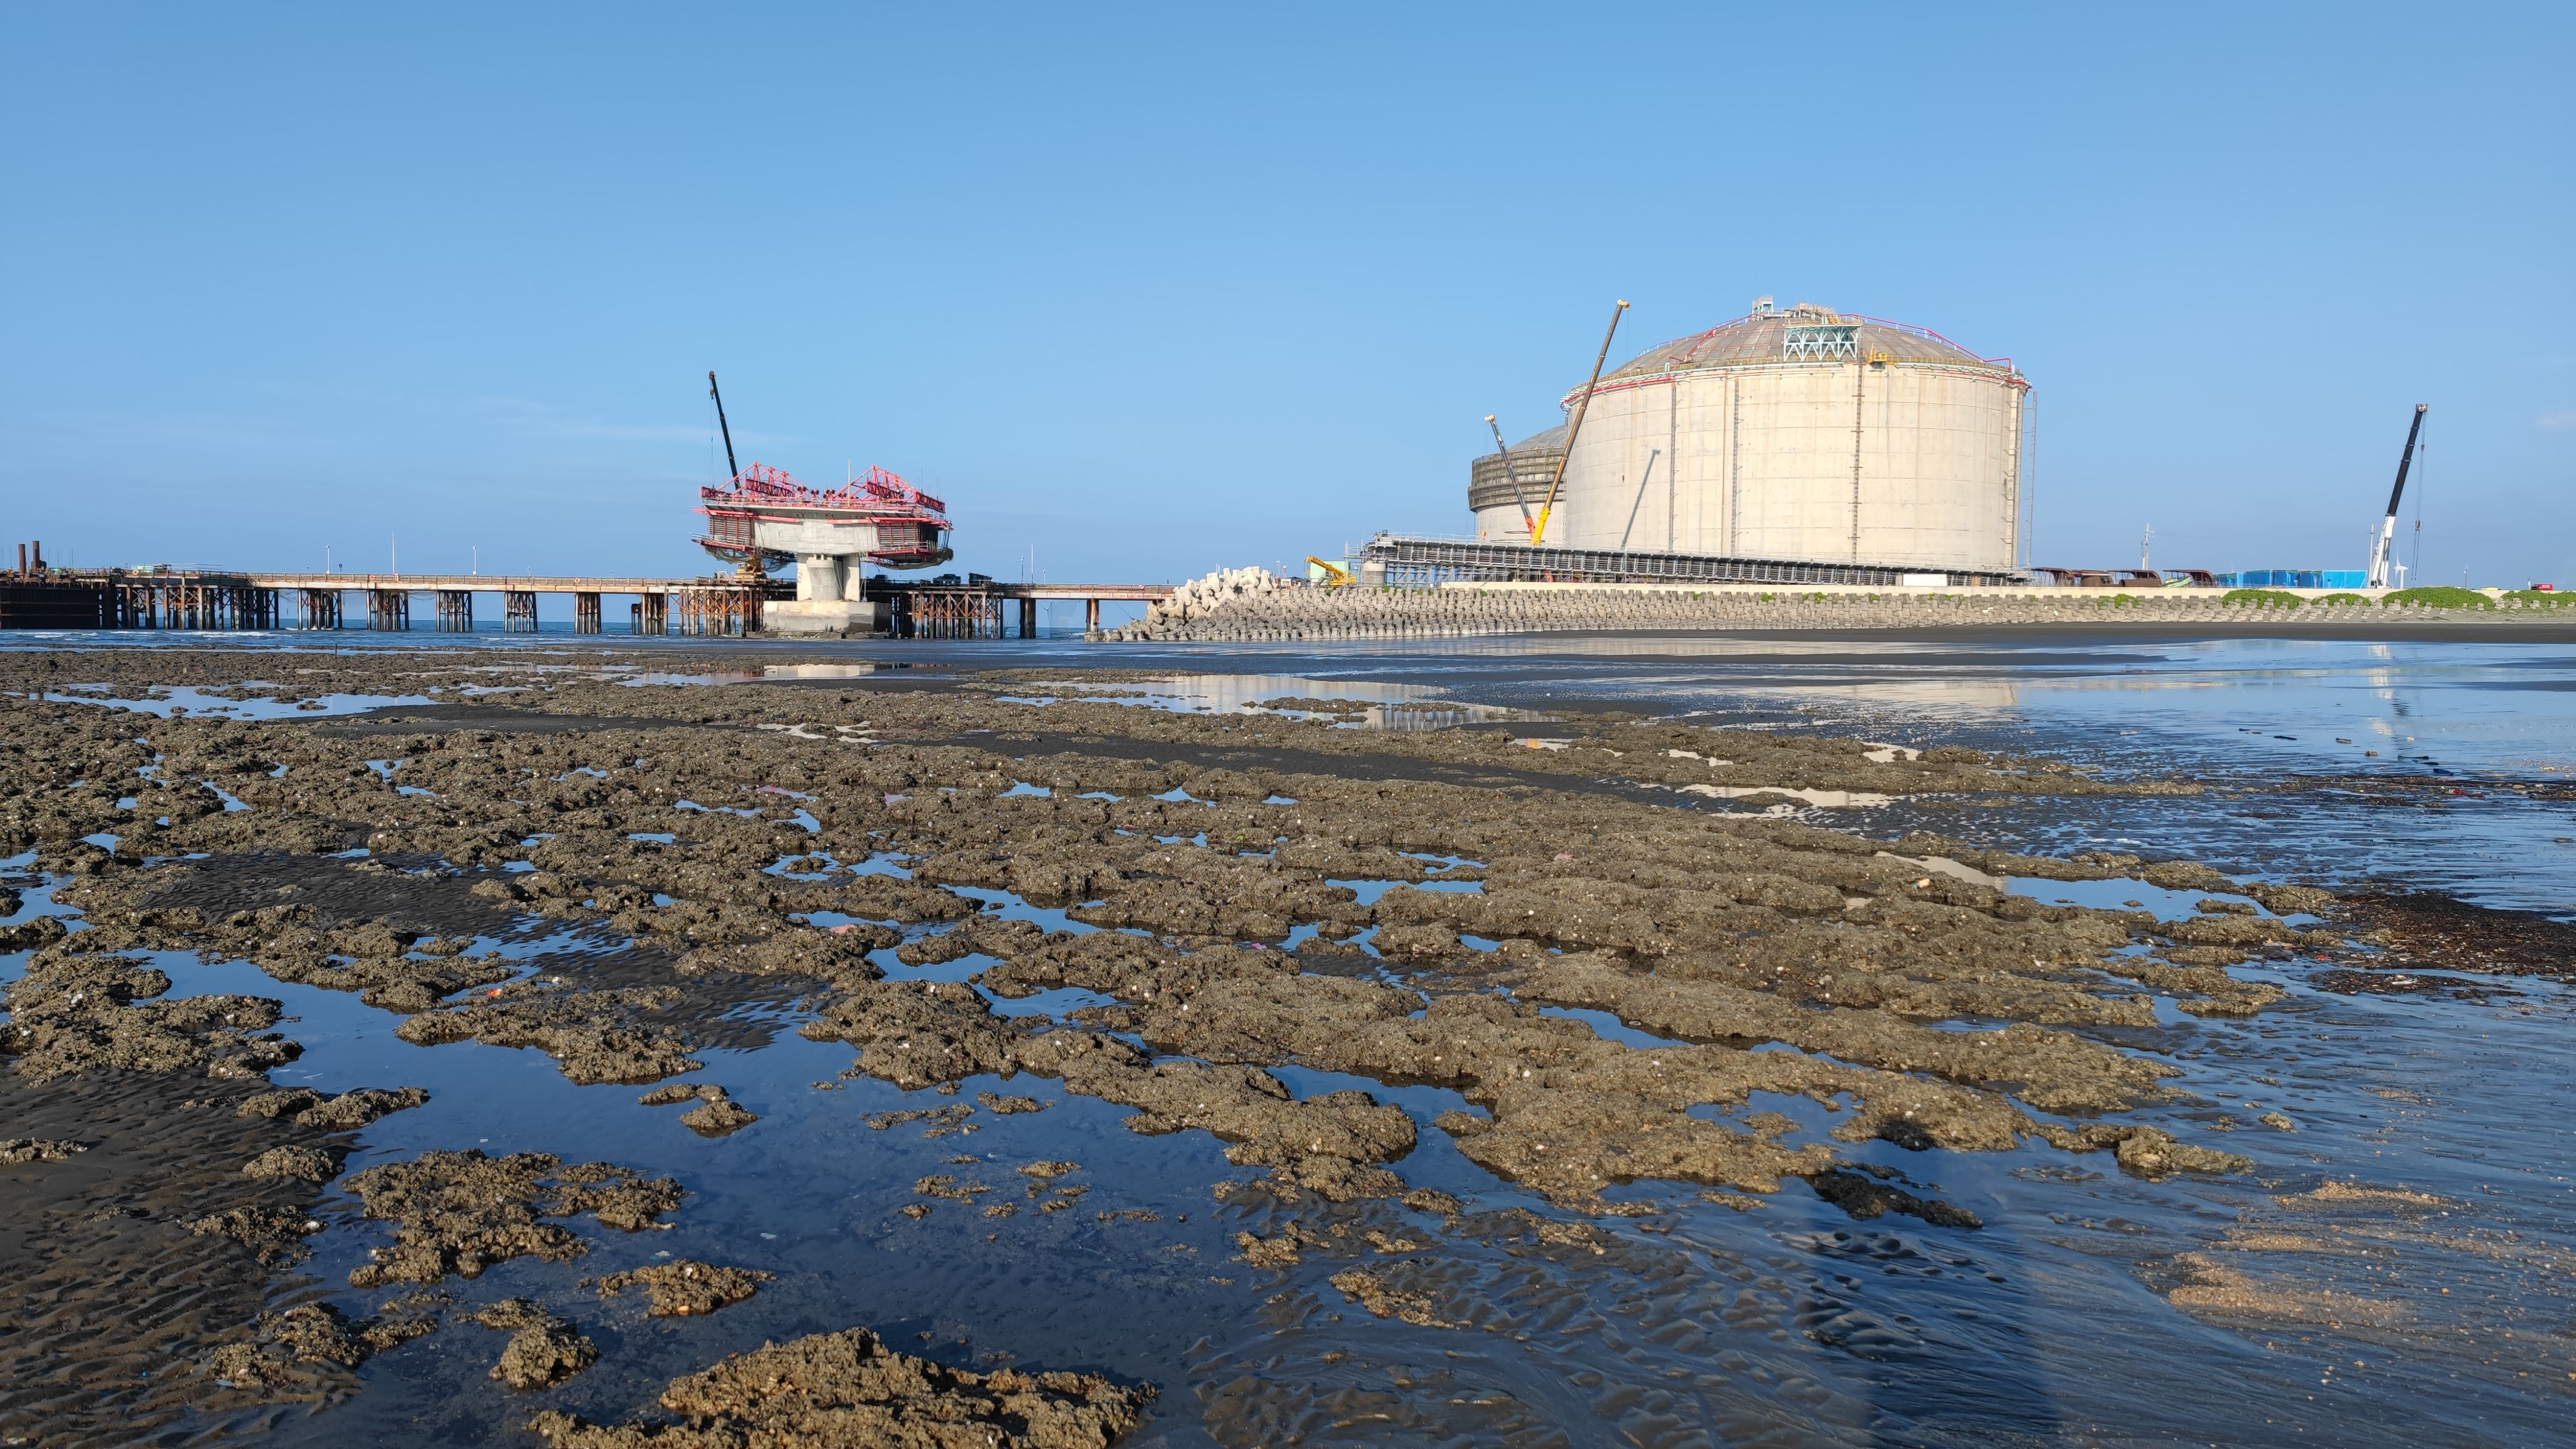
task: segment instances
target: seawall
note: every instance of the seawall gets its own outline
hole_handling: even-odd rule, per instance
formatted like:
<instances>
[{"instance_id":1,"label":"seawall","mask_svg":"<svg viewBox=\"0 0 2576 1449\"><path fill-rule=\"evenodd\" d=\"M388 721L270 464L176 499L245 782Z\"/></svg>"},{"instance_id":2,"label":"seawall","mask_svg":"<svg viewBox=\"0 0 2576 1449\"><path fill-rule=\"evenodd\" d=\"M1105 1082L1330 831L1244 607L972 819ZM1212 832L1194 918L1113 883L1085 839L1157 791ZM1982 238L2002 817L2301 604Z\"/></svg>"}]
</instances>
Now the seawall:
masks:
<instances>
[{"instance_id":1,"label":"seawall","mask_svg":"<svg viewBox=\"0 0 2576 1449\"><path fill-rule=\"evenodd\" d=\"M1246 571L1185 586L1138 623L1108 632L1110 640L1290 641L1592 632L1851 631L2020 627L2165 626L2217 633L2411 637L2425 635L2576 640L2576 607L2507 599L2488 607L2427 607L2409 603L2283 604L2230 602L2215 590L2115 591L2011 588L1919 590L1515 584L1450 585L1432 589L1333 588L1253 577Z\"/></svg>"}]
</instances>

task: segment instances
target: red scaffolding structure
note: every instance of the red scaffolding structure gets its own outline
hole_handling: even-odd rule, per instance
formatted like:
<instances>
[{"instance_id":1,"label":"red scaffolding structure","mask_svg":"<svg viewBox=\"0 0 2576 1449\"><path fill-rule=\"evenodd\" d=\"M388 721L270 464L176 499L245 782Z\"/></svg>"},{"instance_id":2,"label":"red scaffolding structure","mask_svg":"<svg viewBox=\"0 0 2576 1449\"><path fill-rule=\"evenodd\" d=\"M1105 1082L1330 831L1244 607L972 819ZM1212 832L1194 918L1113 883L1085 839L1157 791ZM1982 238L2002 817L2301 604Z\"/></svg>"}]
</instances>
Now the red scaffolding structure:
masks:
<instances>
[{"instance_id":1,"label":"red scaffolding structure","mask_svg":"<svg viewBox=\"0 0 2576 1449\"><path fill-rule=\"evenodd\" d=\"M708 531L696 541L710 554L752 571L764 572L787 564L791 555L758 544L758 524L764 521L793 525L822 515L834 522L874 526L879 545L865 554L867 561L891 569L918 569L944 563L952 554L943 539L951 527L943 502L886 470L874 467L839 490L820 490L798 482L785 471L755 462L721 486L702 487L700 512L709 517Z\"/></svg>"}]
</instances>

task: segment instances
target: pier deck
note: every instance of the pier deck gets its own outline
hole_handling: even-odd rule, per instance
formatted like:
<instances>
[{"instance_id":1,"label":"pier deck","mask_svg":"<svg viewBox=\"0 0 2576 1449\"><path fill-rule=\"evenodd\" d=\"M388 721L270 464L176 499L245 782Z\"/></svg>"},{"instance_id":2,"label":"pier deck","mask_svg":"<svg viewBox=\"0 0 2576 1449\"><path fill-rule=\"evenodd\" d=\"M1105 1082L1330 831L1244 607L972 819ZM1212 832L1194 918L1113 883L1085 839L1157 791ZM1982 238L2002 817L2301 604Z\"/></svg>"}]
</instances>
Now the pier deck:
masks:
<instances>
[{"instance_id":1,"label":"pier deck","mask_svg":"<svg viewBox=\"0 0 2576 1449\"><path fill-rule=\"evenodd\" d=\"M436 631L473 632L477 595L498 595L504 632L536 632L538 594L571 595L576 634L606 633L605 597L630 596L629 633L739 636L761 632L763 605L796 596L793 581L723 575L697 577L481 575L201 570L45 570L0 574L0 628L244 630L349 628L399 632L411 630L414 597L428 594ZM1169 596L1172 585L1015 583L948 576L929 580L873 578L864 581L864 597L885 601L890 633L897 637L1034 638L1040 601L1083 601L1088 631L1097 632L1102 600L1153 602Z\"/></svg>"}]
</instances>

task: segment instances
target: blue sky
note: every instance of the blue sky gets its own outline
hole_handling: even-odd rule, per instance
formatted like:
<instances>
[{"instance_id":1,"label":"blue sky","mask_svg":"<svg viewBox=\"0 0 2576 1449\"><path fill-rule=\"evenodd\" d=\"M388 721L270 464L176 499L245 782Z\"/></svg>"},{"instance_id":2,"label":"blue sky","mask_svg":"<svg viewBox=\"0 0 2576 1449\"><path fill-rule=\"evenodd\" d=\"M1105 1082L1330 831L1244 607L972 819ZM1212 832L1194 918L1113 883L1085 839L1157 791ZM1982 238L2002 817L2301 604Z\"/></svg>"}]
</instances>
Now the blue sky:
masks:
<instances>
[{"instance_id":1,"label":"blue sky","mask_svg":"<svg viewBox=\"0 0 2576 1449\"><path fill-rule=\"evenodd\" d=\"M2018 361L2038 384L2041 561L2125 562L2151 523L2161 563L2356 567L2415 401L2432 402L2420 581L2576 581L2576 115L2567 76L2576 7L1762 7L952 8L19 6L7 18L0 160L0 527L62 561L378 566L397 535L406 571L695 572L693 488L722 474L703 374L720 371L741 452L819 482L881 464L951 502L962 566L1015 578L1157 580L1337 551L1381 528L1463 532L1466 471L1494 411L1516 437L1541 427L1588 364L1611 299L1633 302L1618 356L1740 314L1761 293L1904 320Z\"/></svg>"}]
</instances>

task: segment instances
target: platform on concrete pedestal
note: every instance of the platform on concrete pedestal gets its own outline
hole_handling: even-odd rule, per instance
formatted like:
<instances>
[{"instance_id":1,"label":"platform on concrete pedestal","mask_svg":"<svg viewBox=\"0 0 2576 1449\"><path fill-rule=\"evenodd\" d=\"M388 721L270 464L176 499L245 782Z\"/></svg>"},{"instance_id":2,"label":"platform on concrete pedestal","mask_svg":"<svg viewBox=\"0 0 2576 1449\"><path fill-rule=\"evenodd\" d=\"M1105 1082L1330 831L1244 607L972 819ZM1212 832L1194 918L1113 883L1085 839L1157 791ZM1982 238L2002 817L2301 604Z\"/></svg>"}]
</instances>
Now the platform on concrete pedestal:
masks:
<instances>
[{"instance_id":1,"label":"platform on concrete pedestal","mask_svg":"<svg viewBox=\"0 0 2576 1449\"><path fill-rule=\"evenodd\" d=\"M888 607L881 601L800 599L768 602L763 607L763 631L781 635L817 635L840 636L877 634L887 630Z\"/></svg>"}]
</instances>

